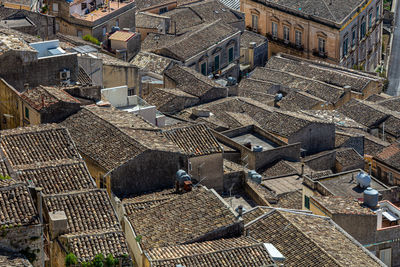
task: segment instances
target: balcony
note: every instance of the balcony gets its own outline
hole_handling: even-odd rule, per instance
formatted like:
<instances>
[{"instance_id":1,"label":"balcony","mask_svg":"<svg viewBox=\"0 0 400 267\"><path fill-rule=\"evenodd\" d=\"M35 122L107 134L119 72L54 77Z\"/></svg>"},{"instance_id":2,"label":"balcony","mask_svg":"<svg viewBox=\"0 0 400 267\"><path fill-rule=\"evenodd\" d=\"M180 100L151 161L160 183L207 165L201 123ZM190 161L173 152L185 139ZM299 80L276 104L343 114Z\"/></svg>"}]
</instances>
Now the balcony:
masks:
<instances>
[{"instance_id":1,"label":"balcony","mask_svg":"<svg viewBox=\"0 0 400 267\"><path fill-rule=\"evenodd\" d=\"M295 49L301 51L303 51L305 46L292 43L288 40L278 38L278 37L273 35L269 33L266 34L266 35L269 41L272 41L280 45L290 48Z\"/></svg>"},{"instance_id":2,"label":"balcony","mask_svg":"<svg viewBox=\"0 0 400 267\"><path fill-rule=\"evenodd\" d=\"M327 58L328 56L328 52L324 51L320 51L319 49L313 49L313 55L319 57L323 58Z\"/></svg>"}]
</instances>

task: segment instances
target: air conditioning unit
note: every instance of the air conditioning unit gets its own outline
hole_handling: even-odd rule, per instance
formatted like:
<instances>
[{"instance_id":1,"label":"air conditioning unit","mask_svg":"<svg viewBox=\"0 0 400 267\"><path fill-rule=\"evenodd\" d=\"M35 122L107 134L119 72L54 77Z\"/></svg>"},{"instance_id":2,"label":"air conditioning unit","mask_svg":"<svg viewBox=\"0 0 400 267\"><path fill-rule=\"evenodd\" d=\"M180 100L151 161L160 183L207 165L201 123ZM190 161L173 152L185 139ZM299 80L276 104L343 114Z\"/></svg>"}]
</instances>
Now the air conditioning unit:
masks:
<instances>
[{"instance_id":1,"label":"air conditioning unit","mask_svg":"<svg viewBox=\"0 0 400 267\"><path fill-rule=\"evenodd\" d=\"M70 72L71 71L67 70L63 69L65 70L60 71L60 80L66 80L70 79Z\"/></svg>"}]
</instances>

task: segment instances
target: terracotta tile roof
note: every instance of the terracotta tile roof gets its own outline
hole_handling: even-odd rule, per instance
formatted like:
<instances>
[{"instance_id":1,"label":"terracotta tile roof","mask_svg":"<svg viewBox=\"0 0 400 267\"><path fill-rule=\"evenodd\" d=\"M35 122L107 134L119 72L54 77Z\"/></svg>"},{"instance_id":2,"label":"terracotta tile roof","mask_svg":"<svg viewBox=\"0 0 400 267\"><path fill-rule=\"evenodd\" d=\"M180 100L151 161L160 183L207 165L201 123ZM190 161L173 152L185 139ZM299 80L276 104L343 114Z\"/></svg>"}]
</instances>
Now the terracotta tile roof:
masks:
<instances>
[{"instance_id":1,"label":"terracotta tile roof","mask_svg":"<svg viewBox=\"0 0 400 267\"><path fill-rule=\"evenodd\" d=\"M110 254L115 258L123 256L128 256L129 254L128 248L125 237L122 231L101 231L96 233L73 235L66 235L64 236L67 240L70 249L68 250L76 255L79 260L86 262L93 260L94 257L99 254L102 254L106 256Z\"/></svg>"},{"instance_id":2,"label":"terracotta tile roof","mask_svg":"<svg viewBox=\"0 0 400 267\"><path fill-rule=\"evenodd\" d=\"M313 200L315 201L332 214L352 214L373 215L377 215L370 209L362 205L363 203L352 197L334 196L312 196Z\"/></svg>"},{"instance_id":3,"label":"terracotta tile roof","mask_svg":"<svg viewBox=\"0 0 400 267\"><path fill-rule=\"evenodd\" d=\"M296 190L298 191L294 191L280 194L277 198L277 202L275 203L270 203L272 207L275 207L289 209L294 209L301 210L302 208L302 203L303 197L302 190Z\"/></svg>"},{"instance_id":4,"label":"terracotta tile roof","mask_svg":"<svg viewBox=\"0 0 400 267\"><path fill-rule=\"evenodd\" d=\"M96 162L106 170L111 170L132 158L151 148L162 150L172 150L177 147L162 136L158 129L140 117L136 115L126 112L108 108L102 108L94 106L84 108L61 123L68 128L80 152L89 157Z\"/></svg>"},{"instance_id":5,"label":"terracotta tile roof","mask_svg":"<svg viewBox=\"0 0 400 267\"><path fill-rule=\"evenodd\" d=\"M28 188L26 185L19 183L13 183L9 182L11 183L7 186L0 187L0 225L2 226L13 227L23 225L34 225L39 224L38 214L37 214L34 203L32 199Z\"/></svg>"},{"instance_id":6,"label":"terracotta tile roof","mask_svg":"<svg viewBox=\"0 0 400 267\"><path fill-rule=\"evenodd\" d=\"M94 182L89 173L83 160L62 160L58 161L54 161L50 163L26 165L22 168L18 169L18 178L27 183L30 181L37 187L41 187L44 194L54 194L77 190L84 189L91 189L96 188Z\"/></svg>"},{"instance_id":7,"label":"terracotta tile roof","mask_svg":"<svg viewBox=\"0 0 400 267\"><path fill-rule=\"evenodd\" d=\"M100 189L92 189L94 190L76 191L71 191L67 193L49 195L45 195L44 202L48 212L59 211L64 211L67 217L68 223L68 233L87 233L100 230L122 230L119 224L106 190Z\"/></svg>"},{"instance_id":8,"label":"terracotta tile roof","mask_svg":"<svg viewBox=\"0 0 400 267\"><path fill-rule=\"evenodd\" d=\"M355 164L359 164L364 162L364 160L363 156L362 156L353 149L355 148L338 148L340 149L336 149L336 161L343 166L351 166Z\"/></svg>"},{"instance_id":9,"label":"terracotta tile roof","mask_svg":"<svg viewBox=\"0 0 400 267\"><path fill-rule=\"evenodd\" d=\"M261 242L267 242L271 243L286 257L285 266L297 266L301 265L306 266L381 266L372 256L369 252L347 234L329 218L298 212L292 212L280 210L271 210L244 226L248 230L250 236Z\"/></svg>"},{"instance_id":10,"label":"terracotta tile roof","mask_svg":"<svg viewBox=\"0 0 400 267\"><path fill-rule=\"evenodd\" d=\"M140 195L124 198L122 202L125 210L125 215L128 216L139 211L156 205L167 201L173 198L179 197L179 195L175 189L168 189Z\"/></svg>"},{"instance_id":11,"label":"terracotta tile roof","mask_svg":"<svg viewBox=\"0 0 400 267\"><path fill-rule=\"evenodd\" d=\"M170 67L175 63L175 61L169 58L158 55L153 53L144 52L140 52L129 62L144 71L152 72L161 75Z\"/></svg>"},{"instance_id":12,"label":"terracotta tile roof","mask_svg":"<svg viewBox=\"0 0 400 267\"><path fill-rule=\"evenodd\" d=\"M361 92L374 80L367 77L362 76L335 68L328 65L311 63L310 61L304 61L299 58L287 57L283 56L275 56L270 58L267 63L266 67L295 74L318 81L333 85L340 87L350 86L352 91Z\"/></svg>"},{"instance_id":13,"label":"terracotta tile roof","mask_svg":"<svg viewBox=\"0 0 400 267\"><path fill-rule=\"evenodd\" d=\"M207 23L219 20L221 24L225 24L235 26L234 24L244 19L244 16L238 12L236 13L223 4L216 0L209 0L207 1L203 1L182 6L170 11L162 14L164 16L169 17L171 21L170 26L169 33L174 33L176 28L176 32L179 34L183 33L189 28L203 23Z\"/></svg>"},{"instance_id":14,"label":"terracotta tile roof","mask_svg":"<svg viewBox=\"0 0 400 267\"><path fill-rule=\"evenodd\" d=\"M234 267L239 266L248 267L265 266L274 265L274 263L264 245L265 244L259 243L246 245L229 248L229 244L226 242L224 243L226 247L218 249L211 249L208 247L210 243L221 242L218 240L216 241L204 242L204 250L193 255L185 255L177 258L175 257L167 257L167 259L153 259L150 261L153 266L158 267L177 266L180 264L186 267L206 267L210 266L221 267ZM179 246L183 249L192 246L192 244ZM198 246L200 245L194 244Z\"/></svg>"},{"instance_id":15,"label":"terracotta tile roof","mask_svg":"<svg viewBox=\"0 0 400 267\"><path fill-rule=\"evenodd\" d=\"M371 95L364 100L372 102L377 102L381 103L381 101L387 100L387 98L379 94L373 94Z\"/></svg>"},{"instance_id":16,"label":"terracotta tile roof","mask_svg":"<svg viewBox=\"0 0 400 267\"><path fill-rule=\"evenodd\" d=\"M173 113L178 112L186 108L193 106L199 102L199 98L183 91L179 89L173 88L175 89L163 88L153 88L150 95L144 96L144 100L150 104L156 106L157 110L168 113Z\"/></svg>"},{"instance_id":17,"label":"terracotta tile roof","mask_svg":"<svg viewBox=\"0 0 400 267\"><path fill-rule=\"evenodd\" d=\"M349 129L341 129L343 132L351 134L355 134L364 136L364 154L375 156L381 152L385 147L390 146L390 143L385 141L366 132L361 130L347 128Z\"/></svg>"},{"instance_id":18,"label":"terracotta tile roof","mask_svg":"<svg viewBox=\"0 0 400 267\"><path fill-rule=\"evenodd\" d=\"M244 212L242 217L244 221L245 225L256 219L262 215L263 215L271 210L267 207L257 206L253 208L245 212Z\"/></svg>"},{"instance_id":19,"label":"terracotta tile roof","mask_svg":"<svg viewBox=\"0 0 400 267\"><path fill-rule=\"evenodd\" d=\"M242 34L240 40L240 47L243 48L248 48L251 42L255 42L256 44L256 46L258 46L268 41L266 37L264 36L251 31L245 30Z\"/></svg>"},{"instance_id":20,"label":"terracotta tile roof","mask_svg":"<svg viewBox=\"0 0 400 267\"><path fill-rule=\"evenodd\" d=\"M192 111L194 108L184 110L178 115L185 119L191 119L200 122L206 123L209 127L214 129L219 127L236 128L245 125L251 125L256 123L259 127L265 129L274 134L284 137L288 137L313 123L326 123L322 121L299 113L283 111L248 98L238 97L229 97L198 106L196 106L197 109L210 111L213 114L209 117L197 117L193 115ZM241 121L234 117L229 112L240 114ZM247 124L244 120L243 119L247 120Z\"/></svg>"},{"instance_id":21,"label":"terracotta tile roof","mask_svg":"<svg viewBox=\"0 0 400 267\"><path fill-rule=\"evenodd\" d=\"M377 156L378 159L381 160L388 165L397 169L400 170L400 145L397 143L395 143L383 149Z\"/></svg>"},{"instance_id":22,"label":"terracotta tile roof","mask_svg":"<svg viewBox=\"0 0 400 267\"><path fill-rule=\"evenodd\" d=\"M292 14L299 16L312 16L314 20L316 20L324 24L328 25L332 27L332 24L337 25L341 25L354 11L357 7L361 7L362 2L361 0L339 1L333 1L330 5L326 2L317 0L306 1L304 0L300 1L268 0L263 0L261 3L265 5L274 7L278 6L283 9Z\"/></svg>"},{"instance_id":23,"label":"terracotta tile roof","mask_svg":"<svg viewBox=\"0 0 400 267\"><path fill-rule=\"evenodd\" d=\"M0 266L15 267L31 267L33 266L23 255L13 252L6 251L1 249L0 252Z\"/></svg>"},{"instance_id":24,"label":"terracotta tile roof","mask_svg":"<svg viewBox=\"0 0 400 267\"><path fill-rule=\"evenodd\" d=\"M227 249L231 249L239 247L249 246L254 245L259 243L248 237L239 237L237 238L230 238L224 239L224 238L211 241L199 242L188 244L182 245L153 248L146 251L146 255L149 260L165 260L185 257L186 256L194 256L200 254L206 253L210 253Z\"/></svg>"},{"instance_id":25,"label":"terracotta tile roof","mask_svg":"<svg viewBox=\"0 0 400 267\"><path fill-rule=\"evenodd\" d=\"M79 105L80 103L79 101L60 88L40 86L35 88L26 90L21 94L21 98L29 104L33 108L38 111L44 110L55 104L62 102L66 103L70 103Z\"/></svg>"},{"instance_id":26,"label":"terracotta tile roof","mask_svg":"<svg viewBox=\"0 0 400 267\"><path fill-rule=\"evenodd\" d=\"M393 111L395 111L400 112L400 97L391 97L391 98L377 102L377 104Z\"/></svg>"},{"instance_id":27,"label":"terracotta tile roof","mask_svg":"<svg viewBox=\"0 0 400 267\"><path fill-rule=\"evenodd\" d=\"M299 74L295 74L291 72L272 68L268 66L269 67L259 67L254 70L250 77L254 79L267 81L303 91L313 96L324 100L330 103L335 104L341 99L345 91L340 87L329 84L310 78L302 76Z\"/></svg>"},{"instance_id":28,"label":"terracotta tile roof","mask_svg":"<svg viewBox=\"0 0 400 267\"><path fill-rule=\"evenodd\" d=\"M206 125L202 124L193 125L177 128L170 130L164 132L165 136L179 146L184 151L191 156L200 156L212 154L217 153L222 153L222 149L218 142L210 130Z\"/></svg>"},{"instance_id":29,"label":"terracotta tile roof","mask_svg":"<svg viewBox=\"0 0 400 267\"><path fill-rule=\"evenodd\" d=\"M322 99L314 96L305 92L294 90L290 92L279 101L279 107L285 110L293 111L302 110L307 110L315 108L320 108L320 104L325 104L325 101Z\"/></svg>"},{"instance_id":30,"label":"terracotta tile roof","mask_svg":"<svg viewBox=\"0 0 400 267\"><path fill-rule=\"evenodd\" d=\"M345 115L345 116L349 117L359 123L368 127L372 127L378 125L385 120L389 116L384 113L375 109L359 100L351 99L351 100L339 108L338 111Z\"/></svg>"},{"instance_id":31,"label":"terracotta tile roof","mask_svg":"<svg viewBox=\"0 0 400 267\"><path fill-rule=\"evenodd\" d=\"M321 247L324 251L338 262L340 266L383 266L374 258L372 258L372 254L364 248L355 240L350 236L345 234L344 230L342 229L331 220L325 217L314 216L310 214L298 214L289 212L285 212L285 216L291 223L295 225L316 244Z\"/></svg>"},{"instance_id":32,"label":"terracotta tile roof","mask_svg":"<svg viewBox=\"0 0 400 267\"><path fill-rule=\"evenodd\" d=\"M165 16L148 12L137 12L135 16L135 27L138 28L153 29L157 29L163 22L166 18ZM141 53L140 51L139 54Z\"/></svg>"},{"instance_id":33,"label":"terracotta tile roof","mask_svg":"<svg viewBox=\"0 0 400 267\"><path fill-rule=\"evenodd\" d=\"M201 187L172 199L141 211L139 211L129 216L129 220L136 234L142 236L141 243L142 249L146 250L152 248L181 244L192 241L206 234L219 229L240 223L231 209L217 195L214 191ZM154 223L154 218L157 218L158 223Z\"/></svg>"},{"instance_id":34,"label":"terracotta tile roof","mask_svg":"<svg viewBox=\"0 0 400 267\"><path fill-rule=\"evenodd\" d=\"M217 43L225 39L230 37L239 32L240 31L218 20L210 23L203 23L199 25L196 25L188 29L186 33L179 36L169 35L161 35L150 33L142 43L142 50L154 52L158 54L168 56L172 58L183 62L196 55L201 52L205 51ZM155 36L158 36L156 43L155 40Z\"/></svg>"},{"instance_id":35,"label":"terracotta tile roof","mask_svg":"<svg viewBox=\"0 0 400 267\"><path fill-rule=\"evenodd\" d=\"M297 174L297 173L296 169L292 168L290 164L286 163L288 162L284 160L279 160L266 168L262 170L259 170L259 174L260 174L265 177L287 176Z\"/></svg>"},{"instance_id":36,"label":"terracotta tile roof","mask_svg":"<svg viewBox=\"0 0 400 267\"><path fill-rule=\"evenodd\" d=\"M175 65L171 68L164 72L164 75L173 80L177 84L177 88L182 91L197 97L201 97L210 91L216 88L223 92L227 92L227 89L223 87L214 81L198 72L188 67L177 65Z\"/></svg>"},{"instance_id":37,"label":"terracotta tile roof","mask_svg":"<svg viewBox=\"0 0 400 267\"><path fill-rule=\"evenodd\" d=\"M139 1L135 1L137 10L140 11L148 9L155 7L166 5L170 3L176 3L176 1L174 0L137 0Z\"/></svg>"},{"instance_id":38,"label":"terracotta tile roof","mask_svg":"<svg viewBox=\"0 0 400 267\"><path fill-rule=\"evenodd\" d=\"M44 125L27 127L1 131L1 147L5 155L10 162L13 168L18 168L19 165L36 164L34 163L70 159L80 159L80 156L73 143L67 130L63 127L53 124Z\"/></svg>"},{"instance_id":39,"label":"terracotta tile roof","mask_svg":"<svg viewBox=\"0 0 400 267\"><path fill-rule=\"evenodd\" d=\"M135 33L133 32L121 31L117 31L113 33L109 38L111 40L121 41L126 42L131 39L131 38L135 36Z\"/></svg>"}]
</instances>

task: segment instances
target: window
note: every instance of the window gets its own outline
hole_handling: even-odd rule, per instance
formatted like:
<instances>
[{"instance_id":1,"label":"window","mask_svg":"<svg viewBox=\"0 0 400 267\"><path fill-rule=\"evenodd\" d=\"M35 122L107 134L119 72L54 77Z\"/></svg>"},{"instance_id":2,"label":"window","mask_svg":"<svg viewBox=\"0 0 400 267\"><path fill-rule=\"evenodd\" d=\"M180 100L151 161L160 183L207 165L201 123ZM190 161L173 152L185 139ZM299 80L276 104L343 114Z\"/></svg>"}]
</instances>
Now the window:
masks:
<instances>
[{"instance_id":1,"label":"window","mask_svg":"<svg viewBox=\"0 0 400 267\"><path fill-rule=\"evenodd\" d=\"M107 30L106 26L105 28L104 26L102 30L103 36L106 36Z\"/></svg>"},{"instance_id":2,"label":"window","mask_svg":"<svg viewBox=\"0 0 400 267\"><path fill-rule=\"evenodd\" d=\"M220 56L218 55L217 54L214 58L214 71L215 71L219 70L220 66Z\"/></svg>"},{"instance_id":3,"label":"window","mask_svg":"<svg viewBox=\"0 0 400 267\"><path fill-rule=\"evenodd\" d=\"M295 31L295 42L296 46L300 47L302 44L302 32L300 31Z\"/></svg>"},{"instance_id":4,"label":"window","mask_svg":"<svg viewBox=\"0 0 400 267\"><path fill-rule=\"evenodd\" d=\"M348 50L348 37L346 36L343 42L343 46L342 48L343 50L342 49L343 53L343 57L347 56Z\"/></svg>"},{"instance_id":5,"label":"window","mask_svg":"<svg viewBox=\"0 0 400 267\"><path fill-rule=\"evenodd\" d=\"M119 19L117 19L115 23L115 26L118 27L119 27Z\"/></svg>"},{"instance_id":6,"label":"window","mask_svg":"<svg viewBox=\"0 0 400 267\"><path fill-rule=\"evenodd\" d=\"M278 32L277 23L273 22L272 23L272 36L276 38L278 34Z\"/></svg>"},{"instance_id":7,"label":"window","mask_svg":"<svg viewBox=\"0 0 400 267\"><path fill-rule=\"evenodd\" d=\"M388 183L391 185L393 185L393 175L390 171L388 174Z\"/></svg>"},{"instance_id":8,"label":"window","mask_svg":"<svg viewBox=\"0 0 400 267\"><path fill-rule=\"evenodd\" d=\"M78 37L82 37L83 35L82 31L81 30L77 30L77 35Z\"/></svg>"},{"instance_id":9,"label":"window","mask_svg":"<svg viewBox=\"0 0 400 267\"><path fill-rule=\"evenodd\" d=\"M86 10L87 8L87 3L81 3L81 10Z\"/></svg>"},{"instance_id":10,"label":"window","mask_svg":"<svg viewBox=\"0 0 400 267\"><path fill-rule=\"evenodd\" d=\"M230 64L233 60L234 56L234 47L230 47L228 50L228 61Z\"/></svg>"},{"instance_id":11,"label":"window","mask_svg":"<svg viewBox=\"0 0 400 267\"><path fill-rule=\"evenodd\" d=\"M371 29L372 27L372 10L371 10L368 15L368 29Z\"/></svg>"},{"instance_id":12,"label":"window","mask_svg":"<svg viewBox=\"0 0 400 267\"><path fill-rule=\"evenodd\" d=\"M289 27L285 26L283 26L284 40L284 41L289 42Z\"/></svg>"},{"instance_id":13,"label":"window","mask_svg":"<svg viewBox=\"0 0 400 267\"><path fill-rule=\"evenodd\" d=\"M128 91L128 96L136 95L135 94L135 88L129 88Z\"/></svg>"},{"instance_id":14,"label":"window","mask_svg":"<svg viewBox=\"0 0 400 267\"><path fill-rule=\"evenodd\" d=\"M305 208L310 209L310 203L309 202L310 200L308 196L304 196L304 204Z\"/></svg>"},{"instance_id":15,"label":"window","mask_svg":"<svg viewBox=\"0 0 400 267\"><path fill-rule=\"evenodd\" d=\"M354 27L352 31L352 42L351 43L352 47L354 47L356 43L356 28Z\"/></svg>"},{"instance_id":16,"label":"window","mask_svg":"<svg viewBox=\"0 0 400 267\"><path fill-rule=\"evenodd\" d=\"M252 29L256 31L258 31L258 16L253 14L252 15Z\"/></svg>"},{"instance_id":17,"label":"window","mask_svg":"<svg viewBox=\"0 0 400 267\"><path fill-rule=\"evenodd\" d=\"M325 54L325 50L326 40L323 38L319 38L318 45L318 52L321 54Z\"/></svg>"},{"instance_id":18,"label":"window","mask_svg":"<svg viewBox=\"0 0 400 267\"><path fill-rule=\"evenodd\" d=\"M379 258L382 262L388 266L392 266L392 249L390 248L386 248L388 249L381 249L379 252Z\"/></svg>"},{"instance_id":19,"label":"window","mask_svg":"<svg viewBox=\"0 0 400 267\"><path fill-rule=\"evenodd\" d=\"M53 12L58 12L58 3L53 3Z\"/></svg>"},{"instance_id":20,"label":"window","mask_svg":"<svg viewBox=\"0 0 400 267\"><path fill-rule=\"evenodd\" d=\"M26 106L25 108L25 118L28 119L29 119L29 110Z\"/></svg>"},{"instance_id":21,"label":"window","mask_svg":"<svg viewBox=\"0 0 400 267\"><path fill-rule=\"evenodd\" d=\"M364 37L366 33L366 25L365 18L363 18L361 24L360 33L361 39L364 38Z\"/></svg>"},{"instance_id":22,"label":"window","mask_svg":"<svg viewBox=\"0 0 400 267\"><path fill-rule=\"evenodd\" d=\"M207 62L203 62L202 64L201 62L200 70L201 68L201 73L206 76L207 74Z\"/></svg>"},{"instance_id":23,"label":"window","mask_svg":"<svg viewBox=\"0 0 400 267\"><path fill-rule=\"evenodd\" d=\"M380 3L378 3L376 7L376 21L378 21L380 17Z\"/></svg>"},{"instance_id":24,"label":"window","mask_svg":"<svg viewBox=\"0 0 400 267\"><path fill-rule=\"evenodd\" d=\"M159 14L162 14L167 12L168 11L168 7L163 7L159 9Z\"/></svg>"}]
</instances>

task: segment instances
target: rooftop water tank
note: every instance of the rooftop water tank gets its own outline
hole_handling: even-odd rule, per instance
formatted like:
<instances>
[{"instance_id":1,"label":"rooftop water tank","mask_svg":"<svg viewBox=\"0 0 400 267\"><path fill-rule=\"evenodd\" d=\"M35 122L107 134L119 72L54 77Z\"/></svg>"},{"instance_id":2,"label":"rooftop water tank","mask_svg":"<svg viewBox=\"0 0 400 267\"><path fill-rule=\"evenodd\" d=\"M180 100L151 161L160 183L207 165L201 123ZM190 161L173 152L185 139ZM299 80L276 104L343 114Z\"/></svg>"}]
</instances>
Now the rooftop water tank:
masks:
<instances>
[{"instance_id":1,"label":"rooftop water tank","mask_svg":"<svg viewBox=\"0 0 400 267\"><path fill-rule=\"evenodd\" d=\"M357 175L356 180L357 178L357 182L361 188L366 188L370 186L371 182L371 177L366 173L362 171L360 171Z\"/></svg>"},{"instance_id":2,"label":"rooftop water tank","mask_svg":"<svg viewBox=\"0 0 400 267\"><path fill-rule=\"evenodd\" d=\"M378 205L378 201L379 193L378 191L370 187L369 187L364 190L364 205L369 206L367 207L373 208L377 206Z\"/></svg>"},{"instance_id":3,"label":"rooftop water tank","mask_svg":"<svg viewBox=\"0 0 400 267\"><path fill-rule=\"evenodd\" d=\"M262 152L263 151L263 147L258 145L257 145L253 147L253 151L256 152Z\"/></svg>"},{"instance_id":4,"label":"rooftop water tank","mask_svg":"<svg viewBox=\"0 0 400 267\"><path fill-rule=\"evenodd\" d=\"M253 175L251 178L252 180L258 184L261 184L262 180L262 176L259 174L255 174L257 175Z\"/></svg>"},{"instance_id":5,"label":"rooftop water tank","mask_svg":"<svg viewBox=\"0 0 400 267\"><path fill-rule=\"evenodd\" d=\"M279 93L275 95L275 101L279 101L283 98L283 94L281 93Z\"/></svg>"},{"instance_id":6,"label":"rooftop water tank","mask_svg":"<svg viewBox=\"0 0 400 267\"><path fill-rule=\"evenodd\" d=\"M185 181L189 181L191 180L190 176L185 172L187 171L182 170L178 170L176 174L176 180L181 184L185 183L183 182Z\"/></svg>"}]
</instances>

